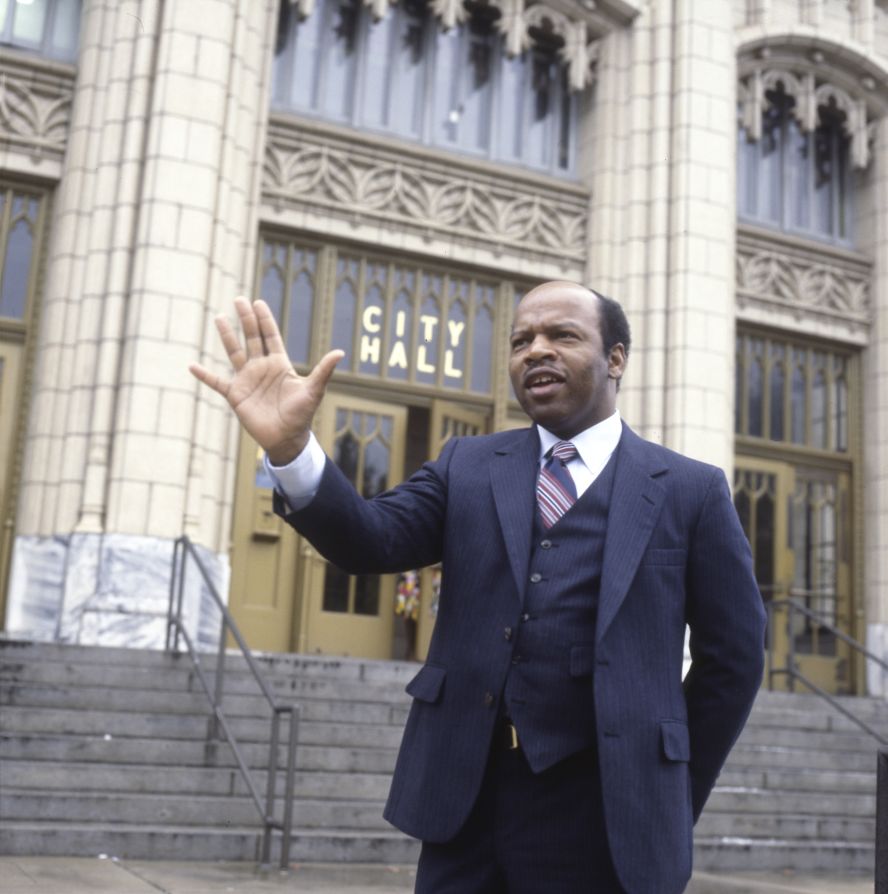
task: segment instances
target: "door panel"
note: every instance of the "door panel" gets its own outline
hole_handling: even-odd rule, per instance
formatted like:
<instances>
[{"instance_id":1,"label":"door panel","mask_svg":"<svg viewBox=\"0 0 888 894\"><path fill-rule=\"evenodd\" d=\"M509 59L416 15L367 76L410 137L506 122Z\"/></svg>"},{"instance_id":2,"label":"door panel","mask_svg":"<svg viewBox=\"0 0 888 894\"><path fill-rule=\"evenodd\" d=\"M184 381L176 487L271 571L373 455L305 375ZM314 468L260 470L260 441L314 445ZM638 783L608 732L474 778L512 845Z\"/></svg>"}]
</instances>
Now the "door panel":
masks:
<instances>
[{"instance_id":1,"label":"door panel","mask_svg":"<svg viewBox=\"0 0 888 894\"><path fill-rule=\"evenodd\" d=\"M468 409L458 404L444 401L433 401L429 435L429 458L437 458L444 446L451 437L482 434L487 431L488 417L480 412ZM438 595L442 570L439 565L422 569L421 580L421 602L416 639L416 657L423 661L427 655L435 621Z\"/></svg>"},{"instance_id":2,"label":"door panel","mask_svg":"<svg viewBox=\"0 0 888 894\"><path fill-rule=\"evenodd\" d=\"M19 383L23 351L23 345L0 340L0 527L0 594L0 628L5 614L5 592L14 531L14 507L10 498L13 469L13 445L19 411Z\"/></svg>"},{"instance_id":3,"label":"door panel","mask_svg":"<svg viewBox=\"0 0 888 894\"><path fill-rule=\"evenodd\" d=\"M307 558L304 577L305 600L300 648L306 651L374 658L391 658L395 587L395 575L348 575L327 562L306 544L303 549ZM371 497L397 484L403 475L407 412L405 407L329 393L325 399L318 431L319 440L327 453L364 497Z\"/></svg>"},{"instance_id":4,"label":"door panel","mask_svg":"<svg viewBox=\"0 0 888 894\"><path fill-rule=\"evenodd\" d=\"M850 477L843 473L742 456L737 458L734 487L734 502L752 549L755 574L765 603L790 597L824 620L844 630L850 630L851 613L850 532ZM799 672L829 692L851 692L850 665L847 647L830 632L797 611L791 619L787 607L773 609L769 634L775 669L786 667L791 655ZM788 689L789 679L784 674L773 678L774 688Z\"/></svg>"},{"instance_id":5,"label":"door panel","mask_svg":"<svg viewBox=\"0 0 888 894\"><path fill-rule=\"evenodd\" d=\"M294 646L298 588L297 574L298 554L297 539L272 509L273 485L264 468L262 451L249 435L242 431L240 448L233 531L230 609L249 646L253 649L268 651L290 651Z\"/></svg>"}]
</instances>

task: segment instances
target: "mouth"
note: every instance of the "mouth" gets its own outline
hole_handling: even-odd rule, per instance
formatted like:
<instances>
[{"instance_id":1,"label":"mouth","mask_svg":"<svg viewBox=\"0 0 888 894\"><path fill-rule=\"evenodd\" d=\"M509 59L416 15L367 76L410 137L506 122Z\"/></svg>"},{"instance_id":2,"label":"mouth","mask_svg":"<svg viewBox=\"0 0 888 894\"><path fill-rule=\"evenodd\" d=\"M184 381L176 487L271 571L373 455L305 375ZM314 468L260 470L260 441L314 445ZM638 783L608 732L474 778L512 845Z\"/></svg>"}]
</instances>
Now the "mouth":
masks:
<instances>
[{"instance_id":1,"label":"mouth","mask_svg":"<svg viewBox=\"0 0 888 894\"><path fill-rule=\"evenodd\" d=\"M564 383L564 377L554 371L547 369L537 369L527 373L524 378L524 386L526 391L536 396L545 396L557 390Z\"/></svg>"}]
</instances>

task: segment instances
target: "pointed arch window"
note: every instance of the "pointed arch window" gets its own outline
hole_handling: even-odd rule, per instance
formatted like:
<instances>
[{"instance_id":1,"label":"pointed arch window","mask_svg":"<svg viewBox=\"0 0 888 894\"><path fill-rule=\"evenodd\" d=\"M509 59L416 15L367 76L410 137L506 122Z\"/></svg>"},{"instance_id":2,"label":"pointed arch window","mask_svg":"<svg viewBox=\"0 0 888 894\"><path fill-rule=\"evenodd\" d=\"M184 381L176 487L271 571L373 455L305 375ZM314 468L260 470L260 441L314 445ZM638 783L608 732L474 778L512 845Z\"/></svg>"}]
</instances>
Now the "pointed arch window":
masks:
<instances>
[{"instance_id":1,"label":"pointed arch window","mask_svg":"<svg viewBox=\"0 0 888 894\"><path fill-rule=\"evenodd\" d=\"M755 74L741 86L737 160L738 214L742 221L848 247L854 245L854 198L860 171L867 163L865 106L828 84L817 84L812 76L798 77L790 72L774 71Z\"/></svg>"},{"instance_id":2,"label":"pointed arch window","mask_svg":"<svg viewBox=\"0 0 888 894\"><path fill-rule=\"evenodd\" d=\"M0 44L32 51L40 55L64 61L74 61L77 57L82 0L0 0Z\"/></svg>"},{"instance_id":3,"label":"pointed arch window","mask_svg":"<svg viewBox=\"0 0 888 894\"><path fill-rule=\"evenodd\" d=\"M426 0L402 0L377 19L364 0L319 0L305 18L292 3L282 2L274 69L273 108L291 111L495 161L503 161L560 176L571 176L576 168L577 93L571 90L571 71L564 63L565 39L545 27L530 23L524 52L510 54L507 35L503 33L500 10L493 5L467 2L455 27L443 29Z\"/></svg>"}]
</instances>

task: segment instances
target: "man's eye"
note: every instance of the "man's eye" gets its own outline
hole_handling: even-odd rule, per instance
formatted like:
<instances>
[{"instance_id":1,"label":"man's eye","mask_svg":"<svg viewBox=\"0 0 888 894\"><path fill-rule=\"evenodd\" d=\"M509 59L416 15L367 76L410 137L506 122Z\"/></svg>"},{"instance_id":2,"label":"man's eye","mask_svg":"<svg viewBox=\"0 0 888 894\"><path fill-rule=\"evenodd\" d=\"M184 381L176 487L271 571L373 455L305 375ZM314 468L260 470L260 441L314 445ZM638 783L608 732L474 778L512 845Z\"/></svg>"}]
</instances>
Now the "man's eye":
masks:
<instances>
[{"instance_id":1,"label":"man's eye","mask_svg":"<svg viewBox=\"0 0 888 894\"><path fill-rule=\"evenodd\" d=\"M511 346L512 350L516 350L526 344L526 339L522 338L512 339Z\"/></svg>"}]
</instances>

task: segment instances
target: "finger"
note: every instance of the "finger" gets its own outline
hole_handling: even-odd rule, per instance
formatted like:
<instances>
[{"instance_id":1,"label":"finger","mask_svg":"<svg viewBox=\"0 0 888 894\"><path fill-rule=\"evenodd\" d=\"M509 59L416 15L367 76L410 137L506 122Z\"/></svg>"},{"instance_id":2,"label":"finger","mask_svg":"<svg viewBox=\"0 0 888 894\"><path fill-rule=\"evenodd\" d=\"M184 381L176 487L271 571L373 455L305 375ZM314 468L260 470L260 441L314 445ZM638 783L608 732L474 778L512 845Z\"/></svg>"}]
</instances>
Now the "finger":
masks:
<instances>
[{"instance_id":1,"label":"finger","mask_svg":"<svg viewBox=\"0 0 888 894\"><path fill-rule=\"evenodd\" d=\"M257 320L261 335L268 353L286 353L286 351L278 325L267 303L261 299L257 299L253 304L254 313Z\"/></svg>"},{"instance_id":2,"label":"finger","mask_svg":"<svg viewBox=\"0 0 888 894\"><path fill-rule=\"evenodd\" d=\"M248 300L239 296L235 301L235 305L245 337L247 358L262 357L265 353L255 313L252 306Z\"/></svg>"},{"instance_id":3,"label":"finger","mask_svg":"<svg viewBox=\"0 0 888 894\"><path fill-rule=\"evenodd\" d=\"M338 363L345 355L344 351L337 349L327 353L317 364L308 377L312 384L323 392Z\"/></svg>"},{"instance_id":4,"label":"finger","mask_svg":"<svg viewBox=\"0 0 888 894\"><path fill-rule=\"evenodd\" d=\"M216 327L225 350L233 367L236 371L241 369L246 361L246 353L235 330L228 318L221 315L215 318Z\"/></svg>"},{"instance_id":5,"label":"finger","mask_svg":"<svg viewBox=\"0 0 888 894\"><path fill-rule=\"evenodd\" d=\"M211 372L201 365L197 363L193 363L189 365L189 371L200 381L224 397L227 397L230 386L230 382Z\"/></svg>"}]
</instances>

